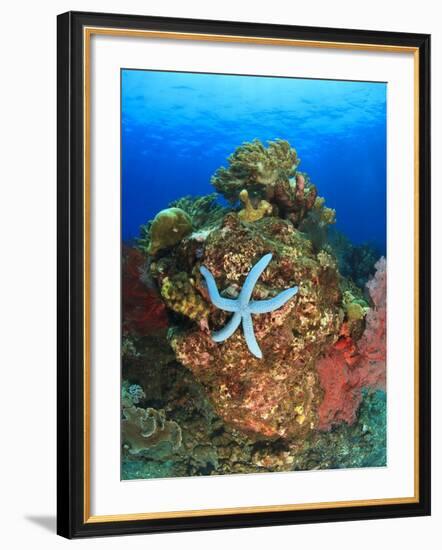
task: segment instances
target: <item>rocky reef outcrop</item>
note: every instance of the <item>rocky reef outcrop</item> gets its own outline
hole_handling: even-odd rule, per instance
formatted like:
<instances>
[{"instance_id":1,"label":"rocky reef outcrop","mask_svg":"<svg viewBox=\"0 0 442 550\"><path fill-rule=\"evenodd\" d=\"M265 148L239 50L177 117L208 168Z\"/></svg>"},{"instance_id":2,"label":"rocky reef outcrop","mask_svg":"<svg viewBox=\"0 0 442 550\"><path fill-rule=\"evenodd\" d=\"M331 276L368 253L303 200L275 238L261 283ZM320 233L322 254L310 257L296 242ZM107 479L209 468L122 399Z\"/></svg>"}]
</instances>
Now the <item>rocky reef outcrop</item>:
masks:
<instances>
[{"instance_id":1,"label":"rocky reef outcrop","mask_svg":"<svg viewBox=\"0 0 442 550\"><path fill-rule=\"evenodd\" d=\"M317 426L317 409L322 397L314 360L338 338L345 312L341 309L341 293L339 285L339 275L332 257L324 252L318 256L313 253L309 241L286 220L273 217L260 219L253 224L243 224L235 214L230 214L207 236L201 258L191 258L185 253L193 247L184 241L176 250L176 262L167 261L164 267L158 262L158 280L180 266L187 265L187 277L193 279L194 292L203 297L208 305L208 313L205 324L175 331L171 338L171 344L179 362L186 366L205 387L217 413L229 424L252 437L300 437ZM199 274L199 268L202 264L214 275L222 295L236 297L251 267L265 254L271 252L273 259L255 287L252 299L268 299L288 287L299 286L298 294L284 306L274 312L253 316L255 334L263 355L262 359L251 356L240 329L222 344L214 343L210 331L222 328L230 315L210 305L204 281Z\"/></svg>"},{"instance_id":2,"label":"rocky reef outcrop","mask_svg":"<svg viewBox=\"0 0 442 550\"><path fill-rule=\"evenodd\" d=\"M127 384L141 386L143 393L138 403L128 402L122 417L128 477L163 475L165 455L174 464L171 475L185 475L297 469L306 468L326 439L340 445L332 434L359 427L358 415L372 391L385 389L385 258L377 262L375 276L368 282L342 274L337 244L328 239L328 227L335 222L335 211L327 207L307 175L298 171L299 158L289 143L279 139L266 146L257 140L241 145L228 159L228 168L220 168L211 179L216 190L231 203L230 209L219 206L214 197L182 198L143 227L137 250L128 255L137 258L136 269L129 270L127 300L123 292L123 326L127 327L123 353L123 377ZM297 287L297 293L280 307L267 313L252 315L253 329L263 358L252 355L239 328L221 343L214 342L212 334L225 326L233 314L214 305L200 267L210 270L222 298L236 300L252 267L267 253L273 256L252 290L251 300L270 300L286 289ZM329 459L317 460L317 468L329 463ZM364 456L373 455L373 448L364 448ZM143 289L145 294L137 305L136 297ZM143 312L156 322L146 323Z\"/></svg>"}]
</instances>

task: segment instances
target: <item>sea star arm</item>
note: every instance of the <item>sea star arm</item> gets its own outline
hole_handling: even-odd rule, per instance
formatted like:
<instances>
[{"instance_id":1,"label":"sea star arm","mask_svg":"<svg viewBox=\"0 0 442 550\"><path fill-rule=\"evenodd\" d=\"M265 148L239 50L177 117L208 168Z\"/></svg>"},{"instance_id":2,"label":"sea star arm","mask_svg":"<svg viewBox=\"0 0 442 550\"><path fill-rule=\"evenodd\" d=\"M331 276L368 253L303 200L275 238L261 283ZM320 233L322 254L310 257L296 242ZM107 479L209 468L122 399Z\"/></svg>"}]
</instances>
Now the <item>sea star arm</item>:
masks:
<instances>
[{"instance_id":1,"label":"sea star arm","mask_svg":"<svg viewBox=\"0 0 442 550\"><path fill-rule=\"evenodd\" d=\"M245 281L238 299L239 299L240 305L244 306L248 304L250 300L252 293L257 281L261 275L268 265L272 258L272 254L266 254L255 264L249 273Z\"/></svg>"},{"instance_id":2,"label":"sea star arm","mask_svg":"<svg viewBox=\"0 0 442 550\"><path fill-rule=\"evenodd\" d=\"M280 308L298 292L298 287L294 287L290 288L283 291L276 296L270 299L266 300L251 301L249 307L250 312L253 314L261 314L271 312L276 310Z\"/></svg>"},{"instance_id":3,"label":"sea star arm","mask_svg":"<svg viewBox=\"0 0 442 550\"><path fill-rule=\"evenodd\" d=\"M205 279L210 298L213 304L218 308L225 311L232 312L236 312L238 309L238 305L236 300L227 299L220 296L219 292L216 285L215 279L211 273L205 266L201 266L200 271L204 278Z\"/></svg>"},{"instance_id":4,"label":"sea star arm","mask_svg":"<svg viewBox=\"0 0 442 550\"><path fill-rule=\"evenodd\" d=\"M220 330L212 333L212 337L213 341L218 342L222 342L229 338L236 330L240 324L242 317L240 312L235 312L227 324Z\"/></svg>"},{"instance_id":5,"label":"sea star arm","mask_svg":"<svg viewBox=\"0 0 442 550\"><path fill-rule=\"evenodd\" d=\"M247 313L243 313L242 320L244 336L249 350L256 358L262 359L263 355L255 337L252 319L250 313L246 312Z\"/></svg>"}]
</instances>

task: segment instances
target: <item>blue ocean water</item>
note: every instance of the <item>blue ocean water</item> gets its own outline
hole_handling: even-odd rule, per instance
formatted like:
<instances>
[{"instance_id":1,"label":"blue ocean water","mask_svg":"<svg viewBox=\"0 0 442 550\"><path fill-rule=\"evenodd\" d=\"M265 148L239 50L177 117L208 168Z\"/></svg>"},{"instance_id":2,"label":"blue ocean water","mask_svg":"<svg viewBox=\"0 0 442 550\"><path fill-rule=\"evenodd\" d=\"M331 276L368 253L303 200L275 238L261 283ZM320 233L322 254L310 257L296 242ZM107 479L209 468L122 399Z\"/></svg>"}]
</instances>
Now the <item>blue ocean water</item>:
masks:
<instances>
[{"instance_id":1,"label":"blue ocean water","mask_svg":"<svg viewBox=\"0 0 442 550\"><path fill-rule=\"evenodd\" d=\"M186 195L202 195L214 192L209 180L218 167L227 165L227 157L242 143L257 138L264 142L278 138L288 140L301 159L300 170L308 174L328 206L337 210L337 227L355 244L369 243L375 245L381 254L386 252L386 83L380 83L148 71L122 70L122 239L129 242L138 235L140 225L152 218L172 201Z\"/></svg>"}]
</instances>

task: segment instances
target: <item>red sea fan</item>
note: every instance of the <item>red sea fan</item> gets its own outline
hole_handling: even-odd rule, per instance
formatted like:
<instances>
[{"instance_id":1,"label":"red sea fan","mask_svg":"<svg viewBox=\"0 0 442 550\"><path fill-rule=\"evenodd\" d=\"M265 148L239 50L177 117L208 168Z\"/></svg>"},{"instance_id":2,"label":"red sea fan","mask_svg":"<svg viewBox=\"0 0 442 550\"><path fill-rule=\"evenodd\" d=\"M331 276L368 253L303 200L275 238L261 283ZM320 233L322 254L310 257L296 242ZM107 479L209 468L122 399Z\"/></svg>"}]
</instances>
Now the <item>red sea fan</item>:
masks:
<instances>
[{"instance_id":1,"label":"red sea fan","mask_svg":"<svg viewBox=\"0 0 442 550\"><path fill-rule=\"evenodd\" d=\"M356 420L356 413L362 398L361 388L385 389L386 380L386 258L381 258L376 265L376 272L373 278L366 284L374 305L366 315L366 328L360 340L355 344L347 333L345 323L343 326L342 335L332 348L327 355L318 360L316 367L324 394L323 400L319 408L319 428L325 430L330 429L333 424L344 422L351 424Z\"/></svg>"},{"instance_id":2,"label":"red sea fan","mask_svg":"<svg viewBox=\"0 0 442 550\"><path fill-rule=\"evenodd\" d=\"M168 323L166 309L163 303L155 291L147 287L140 279L142 267L145 261L141 252L133 248L124 248L123 253L122 284L122 308L123 314L122 318L123 332L128 333L133 332L141 336L146 335L154 331L167 327Z\"/></svg>"},{"instance_id":3,"label":"red sea fan","mask_svg":"<svg viewBox=\"0 0 442 550\"><path fill-rule=\"evenodd\" d=\"M345 422L351 425L356 419L356 412L361 401L360 381L357 369L347 364L343 350L333 349L329 354L322 358L317 363L317 370L324 393L324 397L318 411L319 421L318 429L327 430L334 424Z\"/></svg>"}]
</instances>

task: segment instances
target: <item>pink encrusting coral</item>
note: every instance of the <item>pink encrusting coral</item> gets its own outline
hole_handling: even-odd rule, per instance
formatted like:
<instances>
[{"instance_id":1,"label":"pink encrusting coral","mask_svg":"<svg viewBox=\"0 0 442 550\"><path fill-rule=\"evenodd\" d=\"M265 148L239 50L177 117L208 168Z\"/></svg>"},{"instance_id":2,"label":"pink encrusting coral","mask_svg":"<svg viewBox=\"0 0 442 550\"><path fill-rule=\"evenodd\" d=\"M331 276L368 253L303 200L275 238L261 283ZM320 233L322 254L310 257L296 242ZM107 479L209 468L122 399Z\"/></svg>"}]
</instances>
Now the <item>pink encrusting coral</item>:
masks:
<instances>
[{"instance_id":1,"label":"pink encrusting coral","mask_svg":"<svg viewBox=\"0 0 442 550\"><path fill-rule=\"evenodd\" d=\"M318 411L319 421L318 427L323 430L330 429L332 425L344 421L351 425L356 419L356 413L362 398L362 388L384 389L386 382L386 259L381 258L376 265L376 273L367 285L373 304L366 317L366 328L360 340L356 344L346 333L346 324L342 328L342 335L335 344L330 352L317 361L316 367L324 394L323 399Z\"/></svg>"}]
</instances>

